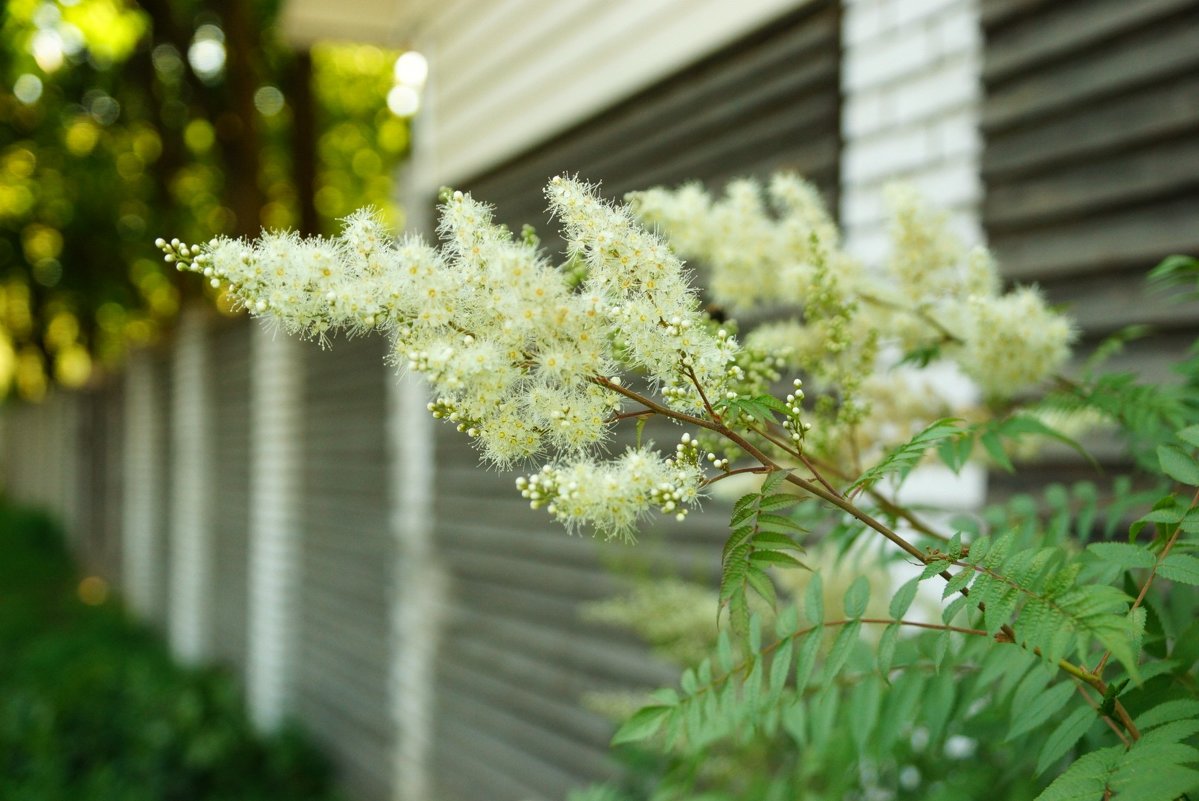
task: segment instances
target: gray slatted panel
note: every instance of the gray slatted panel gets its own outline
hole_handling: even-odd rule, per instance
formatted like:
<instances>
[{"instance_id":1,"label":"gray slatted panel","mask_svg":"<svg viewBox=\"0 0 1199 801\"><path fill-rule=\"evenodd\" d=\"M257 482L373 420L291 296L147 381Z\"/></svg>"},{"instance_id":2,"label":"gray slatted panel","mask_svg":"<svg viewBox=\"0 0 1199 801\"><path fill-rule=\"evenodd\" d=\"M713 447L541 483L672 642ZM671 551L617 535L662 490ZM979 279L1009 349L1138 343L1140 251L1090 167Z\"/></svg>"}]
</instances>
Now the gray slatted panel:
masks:
<instances>
[{"instance_id":1,"label":"gray slatted panel","mask_svg":"<svg viewBox=\"0 0 1199 801\"><path fill-rule=\"evenodd\" d=\"M108 382L103 388L76 396L80 409L80 437L76 445L80 461L77 482L81 552L77 555L87 572L103 577L114 585L119 579L119 534L120 516L119 501L122 491L119 466L120 420L116 415L123 400L119 391L120 382Z\"/></svg>"},{"instance_id":2,"label":"gray slatted panel","mask_svg":"<svg viewBox=\"0 0 1199 801\"><path fill-rule=\"evenodd\" d=\"M1020 282L1038 281L1053 301L1066 303L1083 328L1087 344L1129 323L1148 321L1171 333L1196 332L1199 304L1177 304L1144 292L1144 274L1164 256L1176 252L1199 253L1199 1L1191 0L1064 0L1055 3L1024 0L983 0L986 34L983 172L986 185L983 223L1007 276ZM1157 359L1149 352L1149 371Z\"/></svg>"},{"instance_id":3,"label":"gray slatted panel","mask_svg":"<svg viewBox=\"0 0 1199 801\"><path fill-rule=\"evenodd\" d=\"M434 542L451 574L450 601L439 653L433 753L439 800L561 799L572 786L620 775L607 749L613 724L582 707L580 697L588 691L655 687L675 682L678 670L661 664L631 633L581 621L580 604L609 597L620 587L602 560L624 550L621 546L568 535L542 512L533 512L514 490L512 474L480 471L476 454L449 425L438 429ZM835 210L839 155L839 10L834 2L815 2L466 185L477 197L497 205L497 216L515 229L527 221L536 225L551 251L559 247L545 218L542 188L550 176L566 171L604 182L604 192L613 198L633 189L698 179L716 188L734 176L765 175L778 168L793 168L817 182ZM727 533L727 510L709 502L710 511L692 516L684 527L668 522L644 539L636 554L654 562L653 538L669 542L671 559L657 571L715 583L721 545ZM675 429L657 437L667 443L679 435Z\"/></svg>"},{"instance_id":4,"label":"gray slatted panel","mask_svg":"<svg viewBox=\"0 0 1199 801\"><path fill-rule=\"evenodd\" d=\"M246 661L248 570L250 378L250 320L242 319L218 321L209 332L212 380L213 494L212 516L214 552L213 575L213 652L217 659L242 669Z\"/></svg>"},{"instance_id":5,"label":"gray slatted panel","mask_svg":"<svg viewBox=\"0 0 1199 801\"><path fill-rule=\"evenodd\" d=\"M124 497L123 448L125 433L125 412L124 381L114 378L109 380L99 396L102 404L100 422L104 432L104 446L102 451L94 455L99 476L97 483L97 493L103 500L103 521L105 545L103 561L105 575L113 586L119 586L123 578L121 571L123 556L122 530L124 517L122 503Z\"/></svg>"},{"instance_id":6,"label":"gray slatted panel","mask_svg":"<svg viewBox=\"0 0 1199 801\"><path fill-rule=\"evenodd\" d=\"M150 367L154 388L154 400L158 409L159 429L152 434L157 440L157 457L160 474L158 486L161 493L161 502L158 511L158 525L154 535L158 542L157 553L158 563L154 576L154 588L151 595L155 600L153 609L149 616L149 622L163 632L168 631L171 588L170 580L171 547L170 526L171 506L174 502L172 487L172 466L173 450L172 439L173 411L172 396L173 386L171 353L164 350L152 355Z\"/></svg>"},{"instance_id":7,"label":"gray slatted panel","mask_svg":"<svg viewBox=\"0 0 1199 801\"><path fill-rule=\"evenodd\" d=\"M98 423L102 408L101 398L98 392L78 393L75 399L77 418L77 440L67 444L74 452L77 462L74 487L77 522L73 534L76 544L75 557L81 569L89 574L103 574L100 565L100 555L103 551L103 501L100 494L96 464L104 453L103 432Z\"/></svg>"},{"instance_id":8,"label":"gray slatted panel","mask_svg":"<svg viewBox=\"0 0 1199 801\"><path fill-rule=\"evenodd\" d=\"M831 209L836 209L839 178L839 7L829 0L816 0L784 19L605 111L495 170L465 184L477 198L496 204L498 218L518 230L523 223L534 224L550 245L555 234L546 219L542 190L549 178L562 172L577 173L587 180L602 181L605 194L616 198L631 190L701 179L715 188L733 177L767 174L782 167L800 172L820 187Z\"/></svg>"},{"instance_id":9,"label":"gray slatted panel","mask_svg":"<svg viewBox=\"0 0 1199 801\"><path fill-rule=\"evenodd\" d=\"M684 526L665 521L643 536L637 551L584 536L571 537L542 511L533 511L514 489L514 473L480 469L477 454L451 426L439 426L436 441L437 475L434 542L451 574L450 603L438 657L434 745L439 799L562 799L570 788L619 775L619 767L608 757L612 723L583 707L580 698L589 691L655 687L675 682L678 671L652 658L643 644L628 632L582 621L579 605L613 596L621 582L604 564L605 558L635 557L659 565L653 570L713 582L726 529L727 510L712 502L710 512L692 515ZM664 566L653 543L669 542L672 558ZM669 443L678 431L662 431L657 439Z\"/></svg>"},{"instance_id":10,"label":"gray slatted panel","mask_svg":"<svg viewBox=\"0 0 1199 801\"><path fill-rule=\"evenodd\" d=\"M384 345L379 336L348 341L336 340L331 349L305 348L304 374L302 539L297 709L305 724L335 761L350 797L356 801L380 801L389 797L394 734L388 701L391 581L394 550L389 530L385 425L385 383L394 379L383 363Z\"/></svg>"}]
</instances>

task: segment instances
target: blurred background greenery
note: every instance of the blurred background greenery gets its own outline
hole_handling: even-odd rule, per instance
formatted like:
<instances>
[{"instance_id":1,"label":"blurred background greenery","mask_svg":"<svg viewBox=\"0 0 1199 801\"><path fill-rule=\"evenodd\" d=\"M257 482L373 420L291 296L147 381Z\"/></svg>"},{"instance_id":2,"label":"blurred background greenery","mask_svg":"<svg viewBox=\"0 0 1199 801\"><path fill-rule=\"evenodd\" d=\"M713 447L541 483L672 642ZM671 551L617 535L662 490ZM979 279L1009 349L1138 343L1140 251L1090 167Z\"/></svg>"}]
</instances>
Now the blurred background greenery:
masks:
<instances>
[{"instance_id":1,"label":"blurred background greenery","mask_svg":"<svg viewBox=\"0 0 1199 801\"><path fill-rule=\"evenodd\" d=\"M408 149L408 116L416 112L423 72L393 52L366 45L329 43L299 52L283 44L276 25L281 0L9 0L0 7L0 394L38 400L53 383L78 388L118 365L128 345L150 343L167 328L193 282L177 282L151 243L163 233L198 242L219 234L254 235L262 228L296 228L306 233L331 232L338 218L363 205L378 206L396 226L402 223L391 186L395 165ZM223 297L217 307L231 312Z\"/></svg>"},{"instance_id":2,"label":"blurred background greenery","mask_svg":"<svg viewBox=\"0 0 1199 801\"><path fill-rule=\"evenodd\" d=\"M0 799L48 801L237 801L334 801L328 764L298 731L288 728L267 737L257 735L246 718L235 680L217 669L185 670L173 664L158 636L130 620L99 577L77 576L59 531L45 515L0 502L0 586L4 587L0 614Z\"/></svg>"}]
</instances>

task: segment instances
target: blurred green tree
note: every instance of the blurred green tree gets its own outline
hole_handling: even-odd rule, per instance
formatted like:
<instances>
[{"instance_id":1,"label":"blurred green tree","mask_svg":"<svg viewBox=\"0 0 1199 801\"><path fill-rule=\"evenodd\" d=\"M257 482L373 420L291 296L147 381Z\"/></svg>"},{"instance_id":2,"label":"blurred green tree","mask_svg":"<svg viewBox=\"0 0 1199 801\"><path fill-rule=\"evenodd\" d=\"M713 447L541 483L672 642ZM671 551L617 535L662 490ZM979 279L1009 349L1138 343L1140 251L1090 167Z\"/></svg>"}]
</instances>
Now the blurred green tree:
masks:
<instances>
[{"instance_id":1,"label":"blurred green tree","mask_svg":"<svg viewBox=\"0 0 1199 801\"><path fill-rule=\"evenodd\" d=\"M280 0L10 0L0 8L0 397L11 392L36 401L53 382L77 387L118 364L129 345L150 342L170 324L186 288L162 267L151 241L166 230L199 242L218 234L255 235L262 228L292 227L310 233L332 230L335 219L362 205L376 205L397 225L399 212L392 204L391 176L408 143L407 120L387 108L397 54L366 45L328 44L307 51L290 50L275 27ZM227 299L215 298L229 312Z\"/></svg>"}]
</instances>

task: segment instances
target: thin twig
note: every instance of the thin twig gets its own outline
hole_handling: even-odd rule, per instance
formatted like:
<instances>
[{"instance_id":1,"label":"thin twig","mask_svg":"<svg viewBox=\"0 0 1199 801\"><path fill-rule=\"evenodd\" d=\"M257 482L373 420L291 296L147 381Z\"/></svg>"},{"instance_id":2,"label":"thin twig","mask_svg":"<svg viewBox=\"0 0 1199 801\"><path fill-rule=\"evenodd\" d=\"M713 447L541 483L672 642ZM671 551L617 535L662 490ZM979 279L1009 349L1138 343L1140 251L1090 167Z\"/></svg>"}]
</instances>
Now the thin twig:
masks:
<instances>
[{"instance_id":1,"label":"thin twig","mask_svg":"<svg viewBox=\"0 0 1199 801\"><path fill-rule=\"evenodd\" d=\"M1130 609L1130 613L1142 604L1153 582L1159 568L1169 554L1182 531L1181 522L1167 541L1152 567ZM1101 658L1094 671L1096 675L1101 675L1111 655L1110 650L1106 650ZM1187 511L1194 509L1199 502L1199 490L1197 490Z\"/></svg>"},{"instance_id":2,"label":"thin twig","mask_svg":"<svg viewBox=\"0 0 1199 801\"><path fill-rule=\"evenodd\" d=\"M762 466L752 467L741 468L722 473L704 481L701 486L709 486L719 481L732 476L744 474L761 474L770 472L770 468Z\"/></svg>"}]
</instances>

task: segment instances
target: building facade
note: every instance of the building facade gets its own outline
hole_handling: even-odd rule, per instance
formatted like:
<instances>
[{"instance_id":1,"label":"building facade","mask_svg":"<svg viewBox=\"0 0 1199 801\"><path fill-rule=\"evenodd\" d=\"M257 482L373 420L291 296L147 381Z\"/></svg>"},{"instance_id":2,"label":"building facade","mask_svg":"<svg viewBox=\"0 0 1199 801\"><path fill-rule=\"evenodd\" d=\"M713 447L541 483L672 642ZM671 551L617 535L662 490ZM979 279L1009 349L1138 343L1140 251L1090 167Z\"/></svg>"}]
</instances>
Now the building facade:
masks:
<instances>
[{"instance_id":1,"label":"building facade","mask_svg":"<svg viewBox=\"0 0 1199 801\"><path fill-rule=\"evenodd\" d=\"M135 613L160 628L181 660L222 664L243 677L249 711L263 729L295 717L327 748L355 801L561 799L572 786L619 774L606 746L614 726L579 700L588 692L670 683L675 675L629 634L581 619L580 604L612 596L621 583L605 565L613 545L571 537L520 501L509 475L483 471L462 437L428 417L422 388L383 364L387 344L374 338L334 342L330 350L277 338L248 321L193 309L170 340L132 357L126 371L91 393L58 394L41 406L6 405L1 416L5 493L49 507L64 518L85 569L114 581ZM319 33L377 37L425 51L432 71L404 189L411 219L423 229L438 186L469 188L510 224L532 223L552 242L540 189L551 175L567 171L601 182L612 197L634 188L697 179L716 187L729 178L792 168L814 179L835 207L851 250L869 262L885 248L882 186L906 180L946 209L964 240L990 243L1011 280L1037 282L1081 322L1084 345L1146 317L1160 328L1125 356L1148 373L1195 338L1199 309L1142 296L1142 275L1169 252L1199 253L1199 2L1188 0L752 0L360 2L327 19L328 3L293 2L284 17L297 42ZM681 530L667 526L645 537L644 559L655 560L654 539L672 543L669 569L690 577L710 576L717 568L725 518L716 507Z\"/></svg>"}]
</instances>

